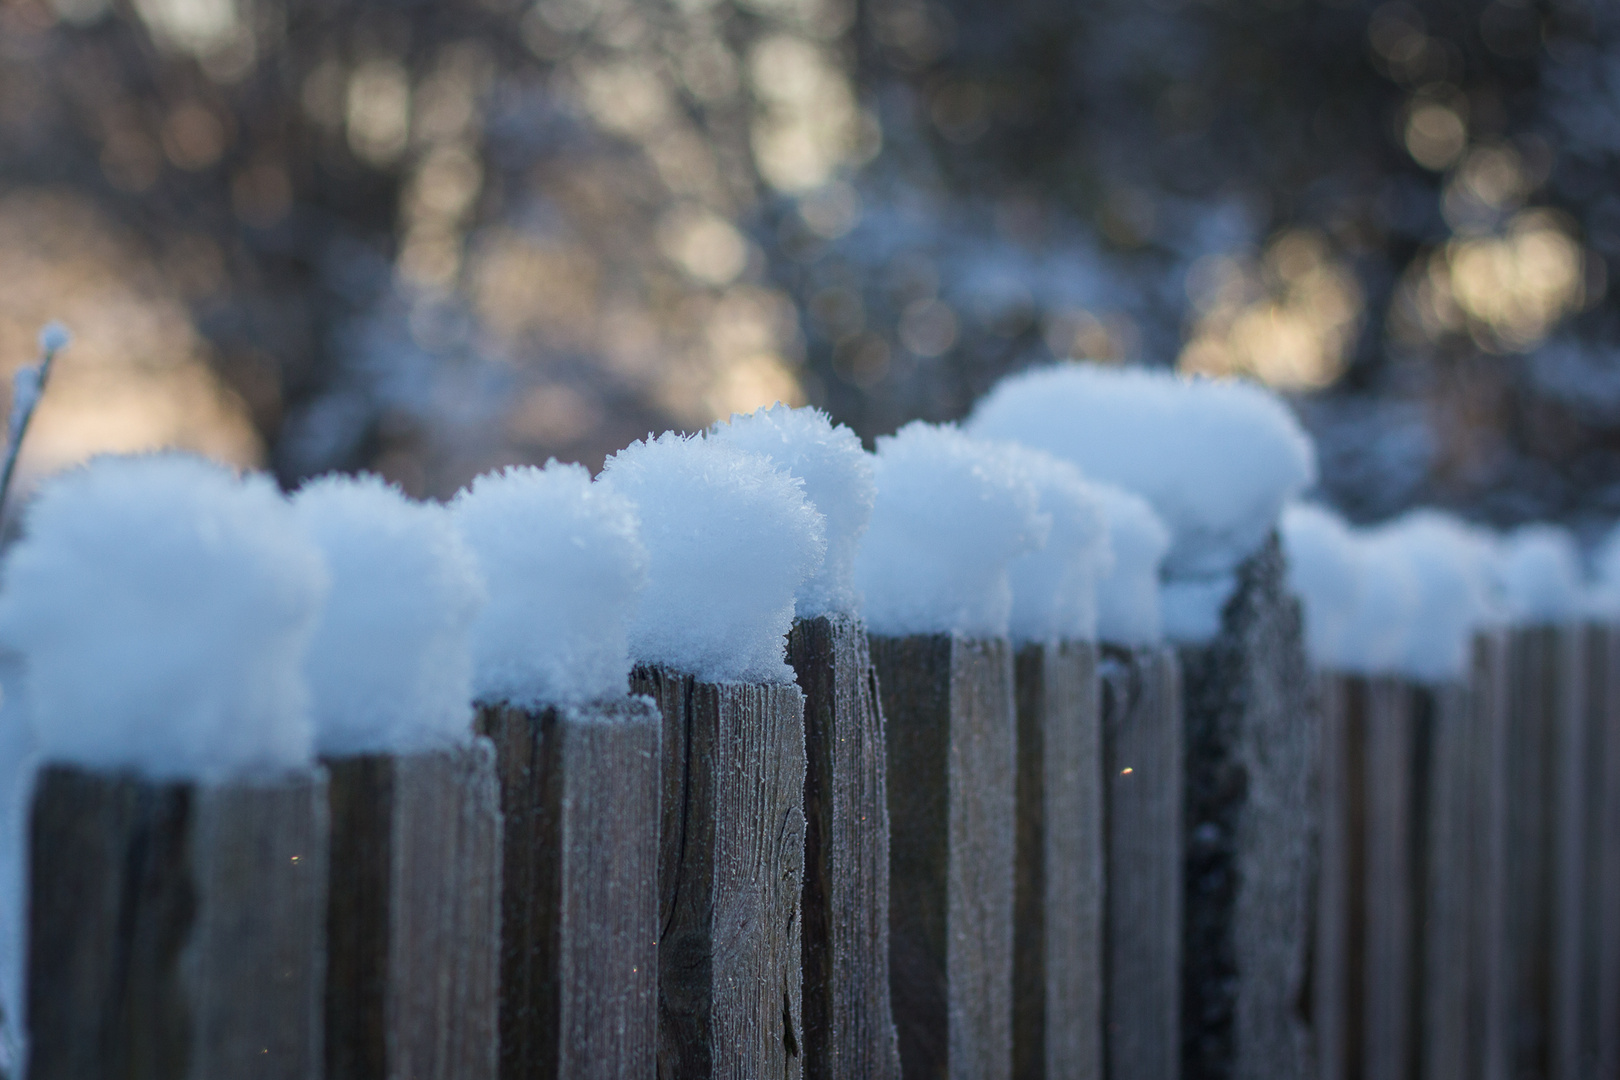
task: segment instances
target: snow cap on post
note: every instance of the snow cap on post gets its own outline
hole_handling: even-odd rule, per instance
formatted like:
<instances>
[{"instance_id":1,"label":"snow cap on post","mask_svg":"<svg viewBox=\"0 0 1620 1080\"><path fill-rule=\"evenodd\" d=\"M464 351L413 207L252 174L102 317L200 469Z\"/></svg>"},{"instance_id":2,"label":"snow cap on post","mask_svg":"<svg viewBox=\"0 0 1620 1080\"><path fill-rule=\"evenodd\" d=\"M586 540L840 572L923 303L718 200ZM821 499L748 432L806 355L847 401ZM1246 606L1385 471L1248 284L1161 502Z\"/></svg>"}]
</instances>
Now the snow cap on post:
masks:
<instances>
[{"instance_id":1,"label":"snow cap on post","mask_svg":"<svg viewBox=\"0 0 1620 1080\"><path fill-rule=\"evenodd\" d=\"M1315 481L1315 449L1285 404L1270 392L1245 382L1180 377L1167 372L1067 363L1006 378L977 405L967 427L975 436L1015 440L1075 462L1094 480L1115 484L1145 497L1172 532L1172 545L1163 566L1167 579L1216 578L1226 574L1261 546L1286 503Z\"/></svg>"},{"instance_id":2,"label":"snow cap on post","mask_svg":"<svg viewBox=\"0 0 1620 1080\"><path fill-rule=\"evenodd\" d=\"M1009 630L1014 641L1031 642L1064 640L1095 641L1097 633L1097 582L1113 568L1108 525L1102 501L1076 465L1012 442L999 445L1012 467L1036 488L1039 508L1052 524L1045 546L1014 557L1008 568L1013 599Z\"/></svg>"},{"instance_id":3,"label":"snow cap on post","mask_svg":"<svg viewBox=\"0 0 1620 1080\"><path fill-rule=\"evenodd\" d=\"M0 604L0 642L24 657L32 723L44 759L110 770L132 770L151 778L211 780L270 774L309 763L315 743L302 662L328 586L324 561L271 480L259 474L240 479L224 468L183 454L99 458L46 484L28 511L25 536L6 558Z\"/></svg>"},{"instance_id":4,"label":"snow cap on post","mask_svg":"<svg viewBox=\"0 0 1620 1080\"><path fill-rule=\"evenodd\" d=\"M1090 486L1101 502L1108 527L1112 563L1110 571L1098 581L1098 637L1105 642L1127 648L1157 644L1162 639L1160 576L1161 565L1171 543L1169 530L1145 500L1114 485L1094 482Z\"/></svg>"},{"instance_id":5,"label":"snow cap on post","mask_svg":"<svg viewBox=\"0 0 1620 1080\"><path fill-rule=\"evenodd\" d=\"M708 437L765 458L803 482L804 495L825 518L826 554L820 568L802 583L795 598L795 614L802 619L835 613L856 614L860 606L853 579L854 556L870 519L875 497L872 460L848 426L834 425L826 414L811 407L793 408L780 404L715 424Z\"/></svg>"},{"instance_id":6,"label":"snow cap on post","mask_svg":"<svg viewBox=\"0 0 1620 1080\"><path fill-rule=\"evenodd\" d=\"M802 483L765 458L716 439L667 433L655 439L635 442L608 459L598 484L634 503L641 518L641 537L649 555L648 583L630 627L630 652L635 662L663 665L710 682L790 683L795 676L785 660L786 636L792 626L795 593L820 567L826 548L824 518L805 497Z\"/></svg>"},{"instance_id":7,"label":"snow cap on post","mask_svg":"<svg viewBox=\"0 0 1620 1080\"><path fill-rule=\"evenodd\" d=\"M473 694L476 700L534 709L626 694L629 674L628 632L634 605L646 582L647 554L639 538L637 516L628 500L593 483L583 466L551 462L543 468L522 465L478 477L452 501L450 512L483 577L489 598L472 625Z\"/></svg>"},{"instance_id":8,"label":"snow cap on post","mask_svg":"<svg viewBox=\"0 0 1620 1080\"><path fill-rule=\"evenodd\" d=\"M471 734L471 661L469 630L486 596L474 558L457 533L448 511L439 504L413 502L378 477L330 476L305 485L292 500L299 521L325 556L332 584L305 662L318 752L331 756L424 750L465 741Z\"/></svg>"},{"instance_id":9,"label":"snow cap on post","mask_svg":"<svg viewBox=\"0 0 1620 1080\"><path fill-rule=\"evenodd\" d=\"M1585 605L1587 613L1593 618L1611 624L1620 623L1620 525L1613 526L1594 551L1592 560L1593 580Z\"/></svg>"},{"instance_id":10,"label":"snow cap on post","mask_svg":"<svg viewBox=\"0 0 1620 1080\"><path fill-rule=\"evenodd\" d=\"M1358 609L1362 580L1362 540L1341 517L1327 508L1310 504L1292 504L1285 508L1280 519L1280 532L1287 563L1289 588L1302 601L1306 647L1313 664L1327 669L1343 669L1348 652L1347 638Z\"/></svg>"},{"instance_id":11,"label":"snow cap on post","mask_svg":"<svg viewBox=\"0 0 1620 1080\"><path fill-rule=\"evenodd\" d=\"M1499 616L1491 570L1496 557L1494 537L1455 518L1433 510L1412 511L1371 531L1375 549L1405 562L1415 586L1409 612L1394 660L1394 672L1420 681L1439 682L1465 678L1469 667L1473 633Z\"/></svg>"},{"instance_id":12,"label":"snow cap on post","mask_svg":"<svg viewBox=\"0 0 1620 1080\"><path fill-rule=\"evenodd\" d=\"M855 581L864 596L866 622L873 632L890 636L952 632L971 637L995 637L1007 635L1013 602L1008 567L1014 558L1043 546L1051 520L1041 512L1038 490L1000 445L970 438L952 426L937 426L918 421L877 440L875 459L877 498L869 530L856 557Z\"/></svg>"},{"instance_id":13,"label":"snow cap on post","mask_svg":"<svg viewBox=\"0 0 1620 1080\"><path fill-rule=\"evenodd\" d=\"M1521 526L1502 538L1496 566L1497 582L1507 621L1519 625L1538 625L1562 623L1579 617L1587 605L1578 547L1570 533L1561 527L1543 524Z\"/></svg>"}]
</instances>

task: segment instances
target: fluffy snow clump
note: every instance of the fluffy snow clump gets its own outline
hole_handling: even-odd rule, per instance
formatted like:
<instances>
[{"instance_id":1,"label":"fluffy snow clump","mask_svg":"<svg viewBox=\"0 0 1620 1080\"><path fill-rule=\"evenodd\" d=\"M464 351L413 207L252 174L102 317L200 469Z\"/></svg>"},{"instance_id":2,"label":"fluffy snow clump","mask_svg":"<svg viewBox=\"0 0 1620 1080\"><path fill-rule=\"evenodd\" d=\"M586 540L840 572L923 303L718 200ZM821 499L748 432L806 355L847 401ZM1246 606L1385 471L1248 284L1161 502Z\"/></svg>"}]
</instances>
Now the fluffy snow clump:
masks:
<instances>
[{"instance_id":1,"label":"fluffy snow clump","mask_svg":"<svg viewBox=\"0 0 1620 1080\"><path fill-rule=\"evenodd\" d=\"M953 427L931 425L918 421L878 440L875 457L877 498L869 530L857 554L854 578L864 596L866 622L873 632L894 636L925 633L957 633L968 636L992 637L1007 635L1013 604L1008 565L1017 557L1042 547L1052 523L1041 511L1039 490L1002 446L970 438Z\"/></svg>"},{"instance_id":2,"label":"fluffy snow clump","mask_svg":"<svg viewBox=\"0 0 1620 1080\"><path fill-rule=\"evenodd\" d=\"M1167 578L1219 578L1260 547L1287 502L1315 481L1314 448L1286 406L1270 392L1248 383L1183 378L1165 372L1070 363L1006 378L977 405L967 428L975 436L1019 441L1076 462L1090 478L1119 485L1146 498L1172 532L1172 546L1163 565Z\"/></svg>"},{"instance_id":3,"label":"fluffy snow clump","mask_svg":"<svg viewBox=\"0 0 1620 1080\"><path fill-rule=\"evenodd\" d=\"M1449 515L1430 510L1413 511L1374 530L1375 556L1379 550L1388 550L1410 569L1415 585L1413 600L1394 664L1395 672L1420 681L1435 682L1464 678L1469 667L1473 633L1501 616L1491 572L1496 558L1494 537Z\"/></svg>"},{"instance_id":4,"label":"fluffy snow clump","mask_svg":"<svg viewBox=\"0 0 1620 1080\"><path fill-rule=\"evenodd\" d=\"M1097 582L1113 568L1108 526L1101 498L1075 465L1052 456L1011 442L1000 445L1013 467L1036 487L1040 511L1052 522L1045 547L1015 557L1008 567L1013 599L1009 631L1015 641L1096 640L1097 628Z\"/></svg>"},{"instance_id":5,"label":"fluffy snow clump","mask_svg":"<svg viewBox=\"0 0 1620 1080\"><path fill-rule=\"evenodd\" d=\"M326 556L332 586L305 663L319 752L329 755L411 751L452 744L470 736L472 667L468 632L486 596L477 566L443 505L413 502L379 478L332 476L305 485L292 501L301 524Z\"/></svg>"},{"instance_id":6,"label":"fluffy snow clump","mask_svg":"<svg viewBox=\"0 0 1620 1080\"><path fill-rule=\"evenodd\" d=\"M1592 559L1593 580L1587 603L1588 613L1594 618L1609 622L1620 622L1620 525L1615 525L1606 535L1594 551Z\"/></svg>"},{"instance_id":7,"label":"fluffy snow clump","mask_svg":"<svg viewBox=\"0 0 1620 1080\"><path fill-rule=\"evenodd\" d=\"M1288 568L1288 583L1291 591L1300 598L1303 609L1307 651L1316 666L1342 670L1350 651L1348 637L1360 598L1362 569L1361 539L1337 513L1313 504L1291 504L1284 509L1280 521L1280 531Z\"/></svg>"},{"instance_id":8,"label":"fluffy snow clump","mask_svg":"<svg viewBox=\"0 0 1620 1080\"><path fill-rule=\"evenodd\" d=\"M1157 644L1162 638L1160 576L1161 564L1170 546L1170 532L1146 500L1110 484L1092 483L1091 488L1101 501L1109 531L1112 569L1098 581L1098 637L1104 642L1129 647Z\"/></svg>"},{"instance_id":9,"label":"fluffy snow clump","mask_svg":"<svg viewBox=\"0 0 1620 1080\"><path fill-rule=\"evenodd\" d=\"M1502 538L1496 569L1497 581L1507 620L1516 624L1549 624L1567 621L1580 615L1587 605L1578 546L1568 531L1557 526L1538 524L1522 526Z\"/></svg>"},{"instance_id":10,"label":"fluffy snow clump","mask_svg":"<svg viewBox=\"0 0 1620 1080\"><path fill-rule=\"evenodd\" d=\"M478 477L451 504L453 519L485 580L489 598L471 627L474 697L532 708L573 704L626 693L629 668L628 636L632 613L647 578L647 553L639 538L636 511L627 499L594 483L583 466L552 463L543 468L515 467Z\"/></svg>"},{"instance_id":11,"label":"fluffy snow clump","mask_svg":"<svg viewBox=\"0 0 1620 1080\"><path fill-rule=\"evenodd\" d=\"M636 662L665 665L707 681L791 682L794 674L785 662L785 636L792 626L795 593L820 568L826 548L824 518L805 497L802 483L763 457L717 439L671 434L636 442L608 459L598 483L633 502L641 517L641 535L649 555L648 585L630 628L630 652Z\"/></svg>"},{"instance_id":12,"label":"fluffy snow clump","mask_svg":"<svg viewBox=\"0 0 1620 1080\"><path fill-rule=\"evenodd\" d=\"M262 475L239 479L223 468L184 455L100 458L47 484L29 510L25 536L6 558L0 603L0 644L23 655L34 732L44 758L108 770L131 769L150 777L210 780L293 768L311 760L314 739L302 662L328 586L324 561L271 481Z\"/></svg>"},{"instance_id":13,"label":"fluffy snow clump","mask_svg":"<svg viewBox=\"0 0 1620 1080\"><path fill-rule=\"evenodd\" d=\"M860 608L853 581L854 556L870 520L875 497L872 460L852 430L842 425L835 426L826 414L814 408L792 408L781 404L746 415L733 415L728 423L716 423L708 438L764 457L803 482L805 495L825 519L826 553L820 569L803 582L795 598L795 614L803 619L831 613L855 614Z\"/></svg>"}]
</instances>

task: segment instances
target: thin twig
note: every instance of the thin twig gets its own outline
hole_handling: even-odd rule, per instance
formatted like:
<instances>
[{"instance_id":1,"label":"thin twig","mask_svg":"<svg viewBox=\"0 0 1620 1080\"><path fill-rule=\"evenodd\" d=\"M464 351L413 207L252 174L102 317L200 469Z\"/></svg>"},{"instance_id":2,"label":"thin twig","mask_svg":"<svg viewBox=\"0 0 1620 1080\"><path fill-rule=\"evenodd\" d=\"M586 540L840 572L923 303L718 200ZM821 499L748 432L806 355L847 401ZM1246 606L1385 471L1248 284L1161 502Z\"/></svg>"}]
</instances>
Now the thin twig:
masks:
<instances>
[{"instance_id":1,"label":"thin twig","mask_svg":"<svg viewBox=\"0 0 1620 1080\"><path fill-rule=\"evenodd\" d=\"M41 360L36 366L20 368L13 376L13 390L7 435L6 455L3 470L0 474L0 512L4 509L25 434L46 384L52 362L59 351L67 346L70 340L69 332L60 323L52 322L41 331L40 338Z\"/></svg>"}]
</instances>

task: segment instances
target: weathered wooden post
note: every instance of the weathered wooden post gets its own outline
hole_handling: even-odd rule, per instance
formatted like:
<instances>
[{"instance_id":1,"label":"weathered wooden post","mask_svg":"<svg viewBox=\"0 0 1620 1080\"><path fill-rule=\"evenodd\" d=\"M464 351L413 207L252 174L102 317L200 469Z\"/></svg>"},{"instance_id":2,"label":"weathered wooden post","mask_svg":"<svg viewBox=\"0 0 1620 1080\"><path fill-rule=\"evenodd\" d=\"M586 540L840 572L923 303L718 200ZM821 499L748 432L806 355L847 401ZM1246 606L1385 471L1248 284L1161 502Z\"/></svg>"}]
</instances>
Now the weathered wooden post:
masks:
<instances>
[{"instance_id":1,"label":"weathered wooden post","mask_svg":"<svg viewBox=\"0 0 1620 1080\"><path fill-rule=\"evenodd\" d=\"M1104 810L1103 743L1099 708L1096 589L1098 576L1110 568L1109 537L1102 499L1073 465L1037 451L1007 443L1012 465L1037 487L1040 509L1053 523L1044 549L1015 558L1009 568L1013 601L1009 626L1014 644L1017 764L1013 982L1013 1076L1022 1080L1101 1078L1104 1072Z\"/></svg>"},{"instance_id":2,"label":"weathered wooden post","mask_svg":"<svg viewBox=\"0 0 1620 1080\"><path fill-rule=\"evenodd\" d=\"M1587 1076L1620 1076L1620 963L1620 822L1620 628L1609 622L1590 624L1585 631L1587 752L1587 785L1585 862L1588 869L1584 899L1581 989L1581 1069Z\"/></svg>"},{"instance_id":3,"label":"weathered wooden post","mask_svg":"<svg viewBox=\"0 0 1620 1080\"><path fill-rule=\"evenodd\" d=\"M1504 537L1498 571L1508 616L1506 774L1506 967L1509 1020L1507 1069L1511 1075L1563 1080L1578 1076L1582 898L1584 874L1586 725L1584 636L1576 625L1585 591L1578 553L1569 534L1549 526L1526 526Z\"/></svg>"},{"instance_id":4,"label":"weathered wooden post","mask_svg":"<svg viewBox=\"0 0 1620 1080\"><path fill-rule=\"evenodd\" d=\"M1253 384L1181 379L1168 373L1069 363L1008 378L978 404L970 424L976 435L1014 439L1069 459L1098 480L1119 485L1147 500L1169 528L1173 540L1163 565L1165 636L1179 644L1185 716L1186 891L1184 901L1182 1070L1185 1074L1295 1080L1312 1071L1310 1031L1299 1004L1306 990L1316 734L1298 607L1283 585L1284 562L1273 532L1284 504L1315 479L1314 449L1285 404Z\"/></svg>"},{"instance_id":5,"label":"weathered wooden post","mask_svg":"<svg viewBox=\"0 0 1620 1080\"><path fill-rule=\"evenodd\" d=\"M805 696L805 861L802 926L803 1008L802 1054L805 1080L834 1080L846 1076L898 1080L901 1065L889 995L889 827L885 730L864 626L852 580L854 555L870 516L874 495L871 462L854 433L815 410L778 406L715 425L711 437L765 457L804 483L806 495L826 519L827 553L822 565L798 590L786 657Z\"/></svg>"},{"instance_id":6,"label":"weathered wooden post","mask_svg":"<svg viewBox=\"0 0 1620 1080\"><path fill-rule=\"evenodd\" d=\"M666 436L635 444L608 459L601 483L635 503L649 554L648 586L631 627L632 690L653 697L663 717L658 959L659 975L658 1058L661 1077L799 1078L804 1067L801 970L805 760L804 699L783 656L796 588L819 566L825 549L823 520L792 477L763 458L714 439Z\"/></svg>"},{"instance_id":7,"label":"weathered wooden post","mask_svg":"<svg viewBox=\"0 0 1620 1080\"><path fill-rule=\"evenodd\" d=\"M320 554L303 538L272 482L260 476L242 482L223 469L182 456L100 460L47 486L30 509L27 537L10 552L0 613L0 639L23 658L31 726L46 765L35 786L28 829L27 1046L29 1077L150 1076L187 1078L306 1077L320 1073L327 856L326 776L312 765L313 742L299 665L326 586Z\"/></svg>"},{"instance_id":8,"label":"weathered wooden post","mask_svg":"<svg viewBox=\"0 0 1620 1080\"><path fill-rule=\"evenodd\" d=\"M503 1080L650 1078L656 1074L660 717L647 699L627 696L629 616L646 575L646 555L631 505L592 483L582 467L553 465L481 477L452 504L455 519L487 579L490 601L471 631L479 730L494 744L503 826L499 880L499 1074Z\"/></svg>"},{"instance_id":9,"label":"weathered wooden post","mask_svg":"<svg viewBox=\"0 0 1620 1080\"><path fill-rule=\"evenodd\" d=\"M501 824L493 747L472 735L469 630L486 596L478 569L442 505L413 503L378 478L330 477L306 485L293 499L298 519L325 556L332 586L305 663L319 750L330 771L331 866L328 889L324 1064L329 1080L376 1080L404 1076L465 1080L495 1080Z\"/></svg>"},{"instance_id":10,"label":"weathered wooden post","mask_svg":"<svg viewBox=\"0 0 1620 1080\"><path fill-rule=\"evenodd\" d=\"M1005 1079L1012 1073L1015 826L1017 762L1013 656L1006 634L1011 605L1007 563L1040 545L1046 524L1039 512L1037 492L998 448L968 439L952 429L914 423L879 441L876 457L877 500L870 529L856 560L856 578L864 597L885 722L890 773L890 980L904 1076Z\"/></svg>"},{"instance_id":11,"label":"weathered wooden post","mask_svg":"<svg viewBox=\"0 0 1620 1080\"><path fill-rule=\"evenodd\" d=\"M1180 1075L1180 1037L1184 832L1183 821L1184 741L1179 667L1174 649L1161 644L1159 567L1170 542L1167 529L1144 501L1119 489L1098 485L1109 521L1114 568L1099 584L1099 636L1103 641L1100 670L1105 806L1105 1010L1106 1076L1172 1080Z\"/></svg>"}]
</instances>

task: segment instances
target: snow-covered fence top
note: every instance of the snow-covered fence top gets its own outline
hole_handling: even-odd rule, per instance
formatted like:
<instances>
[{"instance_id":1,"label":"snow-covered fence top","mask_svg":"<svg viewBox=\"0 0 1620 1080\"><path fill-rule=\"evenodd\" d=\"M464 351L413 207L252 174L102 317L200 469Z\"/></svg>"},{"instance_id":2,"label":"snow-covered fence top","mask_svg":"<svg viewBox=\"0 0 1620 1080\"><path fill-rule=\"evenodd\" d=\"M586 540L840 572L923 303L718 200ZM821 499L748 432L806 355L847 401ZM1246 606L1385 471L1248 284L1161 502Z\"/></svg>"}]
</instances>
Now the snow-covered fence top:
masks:
<instances>
[{"instance_id":1,"label":"snow-covered fence top","mask_svg":"<svg viewBox=\"0 0 1620 1080\"><path fill-rule=\"evenodd\" d=\"M1263 543L1285 503L1315 481L1315 449L1285 404L1269 392L1251 383L1184 378L1166 372L1065 363L1005 379L976 406L967 429L977 436L1019 441L1075 462L1091 477L1126 488L1146 498L1172 531L1172 545L1163 566L1168 578L1207 578L1227 574Z\"/></svg>"},{"instance_id":2,"label":"snow-covered fence top","mask_svg":"<svg viewBox=\"0 0 1620 1080\"><path fill-rule=\"evenodd\" d=\"M636 511L628 499L593 482L583 466L552 463L542 469L526 465L479 477L450 505L454 521L485 579L489 599L472 627L473 693L480 701L506 702L528 709L624 695L630 667L629 637L632 614L648 578L648 554L640 538Z\"/></svg>"},{"instance_id":3,"label":"snow-covered fence top","mask_svg":"<svg viewBox=\"0 0 1620 1080\"><path fill-rule=\"evenodd\" d=\"M855 581L864 598L866 623L874 633L892 636L954 632L969 637L1002 637L1008 633L1013 604L1009 567L1014 558L1041 548L1051 528L1050 518L1041 511L1039 489L1001 446L972 439L955 428L914 422L891 436L878 438L875 459L877 497L870 527L855 560Z\"/></svg>"},{"instance_id":4,"label":"snow-covered fence top","mask_svg":"<svg viewBox=\"0 0 1620 1080\"><path fill-rule=\"evenodd\" d=\"M1109 573L1098 581L1098 636L1103 642L1132 647L1156 644L1162 637L1160 574L1163 560L1171 545L1170 531L1144 499L1112 484L1095 483L1091 486L1101 500L1109 530L1112 565Z\"/></svg>"},{"instance_id":5,"label":"snow-covered fence top","mask_svg":"<svg viewBox=\"0 0 1620 1080\"><path fill-rule=\"evenodd\" d=\"M802 482L804 495L824 519L826 550L821 566L801 583L795 597L795 616L805 619L828 614L855 614L861 608L854 584L854 557L870 520L875 499L874 465L854 432L844 425L834 425L826 414L814 408L790 408L780 404L713 425L710 439L763 457Z\"/></svg>"},{"instance_id":6,"label":"snow-covered fence top","mask_svg":"<svg viewBox=\"0 0 1620 1080\"><path fill-rule=\"evenodd\" d=\"M1097 582L1113 570L1113 558L1103 497L1089 484L1077 466L1042 452L1009 442L1000 447L1014 469L1036 488L1039 509L1051 524L1045 546L1014 557L1009 567L1012 601L1010 632L1016 642L1034 642L1062 640L1095 641L1097 633Z\"/></svg>"},{"instance_id":7,"label":"snow-covered fence top","mask_svg":"<svg viewBox=\"0 0 1620 1080\"><path fill-rule=\"evenodd\" d=\"M168 454L96 460L49 483L28 510L25 536L7 555L0 601L0 643L23 657L36 741L45 759L111 770L132 770L152 778L220 779L292 769L312 760L314 736L303 662L329 584L324 560L271 480L262 476L242 477L192 457Z\"/></svg>"},{"instance_id":8,"label":"snow-covered fence top","mask_svg":"<svg viewBox=\"0 0 1620 1080\"><path fill-rule=\"evenodd\" d=\"M487 596L477 565L443 505L414 502L378 478L330 476L305 485L292 500L299 521L325 557L332 584L305 661L318 750L325 755L415 751L460 743L470 737L472 665L468 633Z\"/></svg>"},{"instance_id":9,"label":"snow-covered fence top","mask_svg":"<svg viewBox=\"0 0 1620 1080\"><path fill-rule=\"evenodd\" d=\"M823 517L805 496L803 483L762 456L742 450L727 440L670 434L635 443L609 458L597 483L635 505L648 558L648 582L630 626L630 655L635 662L664 665L710 682L791 683L794 675L785 661L785 637L792 625L796 593L821 565L827 546Z\"/></svg>"}]
</instances>

